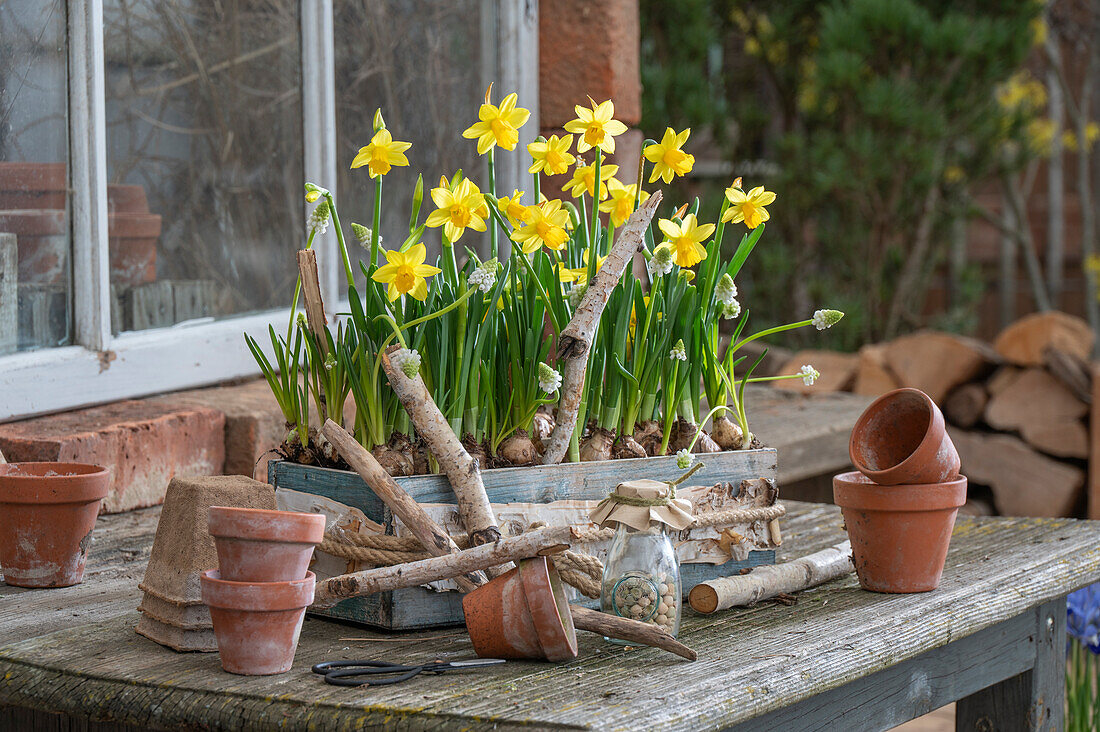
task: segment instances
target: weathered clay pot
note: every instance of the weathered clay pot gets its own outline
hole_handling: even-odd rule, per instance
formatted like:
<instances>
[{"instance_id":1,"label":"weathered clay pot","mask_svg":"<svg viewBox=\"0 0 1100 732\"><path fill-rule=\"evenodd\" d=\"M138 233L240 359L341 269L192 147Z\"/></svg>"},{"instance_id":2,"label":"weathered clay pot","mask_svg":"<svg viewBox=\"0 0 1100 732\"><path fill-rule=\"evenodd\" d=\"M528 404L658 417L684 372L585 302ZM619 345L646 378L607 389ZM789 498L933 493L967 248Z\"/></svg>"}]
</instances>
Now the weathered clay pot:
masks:
<instances>
[{"instance_id":1,"label":"weathered clay pot","mask_svg":"<svg viewBox=\"0 0 1100 732\"><path fill-rule=\"evenodd\" d=\"M957 513L966 500L967 480L964 476L944 483L885 486L878 485L857 471L834 476L834 502L841 507L847 532L851 541L854 565L861 585L866 590L888 593L907 593L931 591L939 585Z\"/></svg>"},{"instance_id":2,"label":"weathered clay pot","mask_svg":"<svg viewBox=\"0 0 1100 732\"><path fill-rule=\"evenodd\" d=\"M306 608L312 603L315 585L315 575L308 571L304 579L285 582L254 583L234 582L221 579L217 570L209 570L201 575L203 600L209 607L222 666L227 672L244 675L269 675L287 672L292 666Z\"/></svg>"},{"instance_id":3,"label":"weathered clay pot","mask_svg":"<svg viewBox=\"0 0 1100 732\"><path fill-rule=\"evenodd\" d=\"M929 396L918 389L902 388L887 393L878 398L863 412L853 429L849 444L849 454L853 465L863 474L879 485L930 484L951 481L958 477L960 468L959 456L947 432L943 414Z\"/></svg>"},{"instance_id":4,"label":"weathered clay pot","mask_svg":"<svg viewBox=\"0 0 1100 732\"><path fill-rule=\"evenodd\" d=\"M517 567L469 593L462 599L467 628L477 655L486 658L568 660L577 656L578 648L575 630L563 587L556 570L544 556L522 560Z\"/></svg>"},{"instance_id":5,"label":"weathered clay pot","mask_svg":"<svg viewBox=\"0 0 1100 732\"><path fill-rule=\"evenodd\" d=\"M108 225L109 254L111 278L113 285L134 286L156 281L157 242L162 228L162 217L156 214L119 212L109 214Z\"/></svg>"},{"instance_id":6,"label":"weathered clay pot","mask_svg":"<svg viewBox=\"0 0 1100 732\"><path fill-rule=\"evenodd\" d=\"M140 185L109 184L107 187L108 207L108 214L127 213L149 213L147 198L144 187Z\"/></svg>"},{"instance_id":7,"label":"weathered clay pot","mask_svg":"<svg viewBox=\"0 0 1100 732\"><path fill-rule=\"evenodd\" d=\"M54 462L0 463L0 563L6 584L36 588L72 586L82 581L89 540L102 500L108 494L110 474L108 469L93 465Z\"/></svg>"},{"instance_id":8,"label":"weathered clay pot","mask_svg":"<svg viewBox=\"0 0 1100 732\"><path fill-rule=\"evenodd\" d=\"M67 281L69 264L69 228L65 209L0 210L0 231L15 234L17 238L18 280L19 285L49 285L60 284Z\"/></svg>"},{"instance_id":9,"label":"weathered clay pot","mask_svg":"<svg viewBox=\"0 0 1100 732\"><path fill-rule=\"evenodd\" d=\"M66 206L68 184L65 163L17 162L0 162L0 210L27 209L55 209L64 210Z\"/></svg>"},{"instance_id":10,"label":"weathered clay pot","mask_svg":"<svg viewBox=\"0 0 1100 732\"><path fill-rule=\"evenodd\" d=\"M325 518L322 514L302 513L260 509L212 506L209 511L209 532L214 538L219 564L220 576L226 580L238 582L277 582L300 580L305 577L314 548L324 537Z\"/></svg>"}]
</instances>

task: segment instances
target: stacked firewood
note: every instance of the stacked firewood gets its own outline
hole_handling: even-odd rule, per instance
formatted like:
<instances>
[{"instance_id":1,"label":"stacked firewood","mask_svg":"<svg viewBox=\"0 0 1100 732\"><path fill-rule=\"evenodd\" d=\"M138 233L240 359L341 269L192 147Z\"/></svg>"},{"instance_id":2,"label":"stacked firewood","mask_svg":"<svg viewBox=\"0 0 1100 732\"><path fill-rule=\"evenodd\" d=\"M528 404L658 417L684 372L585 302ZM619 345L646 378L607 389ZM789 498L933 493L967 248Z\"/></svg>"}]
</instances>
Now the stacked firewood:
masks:
<instances>
[{"instance_id":1,"label":"stacked firewood","mask_svg":"<svg viewBox=\"0 0 1100 732\"><path fill-rule=\"evenodd\" d=\"M941 405L971 486L969 512L1022 516L1081 516L1085 513L1084 496L1090 448L1089 418L1092 393L1090 359L1094 337L1086 321L1057 311L1029 315L1006 328L991 344L943 332L923 331L885 343L866 346L857 354L811 351L796 352L779 369L781 373L795 373L806 362L821 371L820 381L809 390L794 380L776 382L778 387L817 392L821 390L849 391L874 396L903 385L922 389Z\"/></svg>"}]
</instances>

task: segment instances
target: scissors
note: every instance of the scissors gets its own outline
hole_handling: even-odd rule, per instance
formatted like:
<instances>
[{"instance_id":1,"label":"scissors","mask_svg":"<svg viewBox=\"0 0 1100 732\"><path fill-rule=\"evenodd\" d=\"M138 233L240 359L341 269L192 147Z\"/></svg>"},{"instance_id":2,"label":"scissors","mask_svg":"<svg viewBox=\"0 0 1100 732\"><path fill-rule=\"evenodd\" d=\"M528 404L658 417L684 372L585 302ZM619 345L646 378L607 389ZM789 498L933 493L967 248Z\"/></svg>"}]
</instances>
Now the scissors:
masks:
<instances>
[{"instance_id":1,"label":"scissors","mask_svg":"<svg viewBox=\"0 0 1100 732\"><path fill-rule=\"evenodd\" d=\"M357 686L364 685L375 686L395 684L408 680L422 672L439 674L449 670L456 670L494 665L505 663L505 659L473 659L464 661L445 662L439 661L410 666L382 661L360 661L356 660L328 661L316 664L311 669L313 673L323 675L325 683L340 686ZM361 680L355 678L361 676L369 677Z\"/></svg>"}]
</instances>

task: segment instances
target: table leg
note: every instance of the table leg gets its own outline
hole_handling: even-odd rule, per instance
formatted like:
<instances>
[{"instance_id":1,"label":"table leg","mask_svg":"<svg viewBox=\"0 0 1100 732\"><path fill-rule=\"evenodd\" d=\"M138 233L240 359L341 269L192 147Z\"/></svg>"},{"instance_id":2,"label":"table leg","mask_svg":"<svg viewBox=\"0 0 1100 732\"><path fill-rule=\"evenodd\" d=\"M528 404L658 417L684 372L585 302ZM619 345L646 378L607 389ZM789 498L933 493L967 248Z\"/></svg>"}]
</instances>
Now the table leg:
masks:
<instances>
[{"instance_id":1,"label":"table leg","mask_svg":"<svg viewBox=\"0 0 1100 732\"><path fill-rule=\"evenodd\" d=\"M960 732L1056 732L1063 729L1066 662L1066 602L1064 597L1039 606L1036 611L1035 664L1031 669L958 701L956 717L956 730Z\"/></svg>"}]
</instances>

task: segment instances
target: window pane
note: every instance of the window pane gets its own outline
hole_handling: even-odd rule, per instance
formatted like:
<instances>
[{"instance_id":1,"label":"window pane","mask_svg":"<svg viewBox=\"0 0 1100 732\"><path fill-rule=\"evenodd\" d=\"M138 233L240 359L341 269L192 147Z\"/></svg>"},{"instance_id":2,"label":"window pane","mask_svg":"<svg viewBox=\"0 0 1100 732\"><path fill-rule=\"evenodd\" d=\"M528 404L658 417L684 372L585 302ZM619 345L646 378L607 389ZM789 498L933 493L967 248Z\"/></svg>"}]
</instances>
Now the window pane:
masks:
<instances>
[{"instance_id":1,"label":"window pane","mask_svg":"<svg viewBox=\"0 0 1100 732\"><path fill-rule=\"evenodd\" d=\"M68 153L66 11L64 0L11 0L0 4L0 353L67 344L70 340L71 249L68 210Z\"/></svg>"},{"instance_id":2,"label":"window pane","mask_svg":"<svg viewBox=\"0 0 1100 732\"><path fill-rule=\"evenodd\" d=\"M203 317L222 317L289 305L296 273L293 254L304 239L299 2L294 0L200 2L196 0L108 0L104 5L109 222L113 330L138 330Z\"/></svg>"},{"instance_id":3,"label":"window pane","mask_svg":"<svg viewBox=\"0 0 1100 732\"><path fill-rule=\"evenodd\" d=\"M481 70L481 28L483 5L479 0L336 0L334 4L336 86L338 193L342 219L370 226L375 188L365 168L348 169L358 149L370 141L374 111L381 106L387 126L395 139L411 142L408 167L395 168L385 176L381 232L388 247L396 247L407 235L412 193L418 172L424 172L425 191L421 222L433 208L429 193L441 177L462 169L485 188L484 162L477 157L475 142L461 137L461 132L475 121L485 91ZM438 244L439 230L427 229L424 240Z\"/></svg>"}]
</instances>

